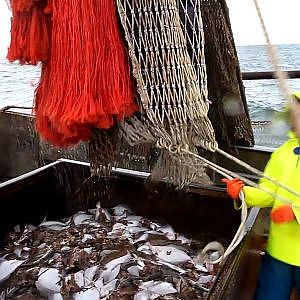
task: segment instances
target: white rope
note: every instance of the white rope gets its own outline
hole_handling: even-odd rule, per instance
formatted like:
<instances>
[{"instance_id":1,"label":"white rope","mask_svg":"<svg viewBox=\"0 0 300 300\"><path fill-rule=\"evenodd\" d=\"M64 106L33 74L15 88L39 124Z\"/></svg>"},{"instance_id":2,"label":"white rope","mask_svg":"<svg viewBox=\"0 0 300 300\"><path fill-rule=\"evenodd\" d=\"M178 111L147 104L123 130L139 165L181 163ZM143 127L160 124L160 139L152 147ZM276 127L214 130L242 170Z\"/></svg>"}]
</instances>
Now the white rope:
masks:
<instances>
[{"instance_id":1,"label":"white rope","mask_svg":"<svg viewBox=\"0 0 300 300\"><path fill-rule=\"evenodd\" d=\"M274 72L275 76L278 80L278 85L281 92L284 97L288 102L289 104L291 101L291 92L290 94L287 78L288 80L288 76L287 72L283 72L280 67L280 60L277 51L276 47L272 44L271 43L265 23L257 0L253 0L258 16L259 20L261 24L264 36L267 44L267 48L270 61L273 66L275 70Z\"/></svg>"},{"instance_id":2,"label":"white rope","mask_svg":"<svg viewBox=\"0 0 300 300\"><path fill-rule=\"evenodd\" d=\"M181 149L181 151L198 159L207 167L215 171L221 175L227 178L227 179L238 178L248 185L257 188L284 203L290 204L295 208L300 208L300 206L296 205L289 200L269 190L259 186L258 184L242 176L238 175L238 174L220 166L186 149ZM241 190L239 196L241 203L241 222L239 227L235 235L230 244L227 248L223 255L222 255L216 260L211 260L207 259L206 262L212 264L217 264L223 261L227 256L233 252L243 239L246 233L245 225L247 218L247 204L246 204L243 192ZM213 251L212 247L208 247L209 243L203 250L200 256L207 256L205 251Z\"/></svg>"},{"instance_id":3,"label":"white rope","mask_svg":"<svg viewBox=\"0 0 300 300\"><path fill-rule=\"evenodd\" d=\"M263 172L255 168L243 161L242 161L228 153L218 148L215 150L219 153L230 160L236 162L236 163L250 171L256 175L260 177L262 177L270 181L276 185L279 186L284 189L298 197L300 197L300 193L297 192L293 190L289 187L263 173Z\"/></svg>"},{"instance_id":4,"label":"white rope","mask_svg":"<svg viewBox=\"0 0 300 300\"><path fill-rule=\"evenodd\" d=\"M226 177L229 176L234 178L238 178L248 185L256 188L268 194L274 198L284 203L291 205L295 208L299 208L300 210L300 206L295 204L288 199L277 194L267 189L260 186L256 183L238 174L220 166L202 157L201 156L190 151L185 149L182 149L182 153L183 152L192 156L200 160L208 167L215 171L221 175Z\"/></svg>"},{"instance_id":5,"label":"white rope","mask_svg":"<svg viewBox=\"0 0 300 300\"><path fill-rule=\"evenodd\" d=\"M271 43L258 2L257 0L253 0L255 5L256 9L262 28L266 40L269 57L271 63L274 67L275 76L278 80L278 85L281 92L285 99L291 104L291 94L289 90L287 79L288 79L287 73L282 71L280 67L280 61L275 47ZM228 174L240 179L249 185L259 189L269 194L274 198L276 198L282 202L290 204L294 207L298 207L289 200L266 189L251 181L212 163L196 154L187 150L182 150L182 151L199 159L209 167L228 179L233 179ZM241 202L241 223L232 241L222 256L214 261L207 260L205 261L211 264L216 264L221 262L237 247L244 237L246 233L245 228L245 224L247 217L247 207L242 190L239 195ZM234 157L220 149L216 147L215 151L216 151L229 159L239 164L259 176L263 177L288 191L296 196L300 197L300 194L281 183L266 175L262 172L254 168L248 164ZM206 251L210 251L214 249L208 245L216 245L218 244L213 242L208 244L203 250L201 254L204 258L205 254L208 258Z\"/></svg>"},{"instance_id":6,"label":"white rope","mask_svg":"<svg viewBox=\"0 0 300 300\"><path fill-rule=\"evenodd\" d=\"M244 196L243 192L241 191L239 195L239 196L241 203L241 222L237 230L235 235L232 240L230 244L227 248L223 255L221 255L218 259L214 260L206 259L205 263L214 264L218 264L224 261L224 259L230 255L233 252L243 239L246 233L245 224L248 216L247 207ZM200 255L205 256L205 255L208 257L205 252L205 247ZM232 177L228 176L225 177L232 180ZM210 246L209 251L213 250Z\"/></svg>"},{"instance_id":7,"label":"white rope","mask_svg":"<svg viewBox=\"0 0 300 300\"><path fill-rule=\"evenodd\" d=\"M245 201L243 192L241 191L239 196L241 201L241 222L237 231L230 244L227 248L223 255L222 255L216 260L212 260L206 259L206 262L210 264L217 264L221 262L230 254L231 254L240 243L244 237L246 233L245 228L245 223L247 219L247 206ZM182 149L182 151L200 160L207 166L213 170L217 172L228 179L234 178L227 174L231 171L229 171L224 168L221 167L190 151L185 149ZM211 247L207 248L206 246L201 254L202 256L206 255L205 251L207 250L211 251L212 249Z\"/></svg>"}]
</instances>

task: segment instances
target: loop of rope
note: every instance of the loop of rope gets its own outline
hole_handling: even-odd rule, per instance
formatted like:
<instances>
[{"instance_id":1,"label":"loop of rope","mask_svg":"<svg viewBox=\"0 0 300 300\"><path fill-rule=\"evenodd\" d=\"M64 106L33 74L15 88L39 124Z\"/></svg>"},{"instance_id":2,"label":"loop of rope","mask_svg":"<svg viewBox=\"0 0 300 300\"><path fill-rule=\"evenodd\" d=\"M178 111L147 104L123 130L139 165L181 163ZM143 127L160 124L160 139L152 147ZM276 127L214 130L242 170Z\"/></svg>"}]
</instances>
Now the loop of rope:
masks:
<instances>
[{"instance_id":1,"label":"loop of rope","mask_svg":"<svg viewBox=\"0 0 300 300\"><path fill-rule=\"evenodd\" d=\"M182 151L202 161L206 166L220 174L228 179L237 178L241 179L243 181L248 185L259 189L269 194L274 198L278 199L282 202L287 203L291 205L295 208L300 208L300 206L295 205L289 200L266 189L261 187L256 183L252 181L222 167L188 150ZM239 227L232 241L228 247L225 252L221 257L214 261L207 260L208 263L212 264L216 264L222 262L227 256L233 252L236 247L237 247L244 237L246 233L245 227L245 223L247 219L247 204L246 204L243 192L241 190L239 196L241 203L241 222ZM237 162L241 162L240 160L236 159ZM210 251L213 249L209 249ZM206 253L202 253L203 255Z\"/></svg>"},{"instance_id":2,"label":"loop of rope","mask_svg":"<svg viewBox=\"0 0 300 300\"><path fill-rule=\"evenodd\" d=\"M246 233L245 224L248 216L247 207L244 196L243 192L241 191L239 195L239 196L241 203L241 222L237 231L230 244L227 248L224 253L222 253L218 259L214 260L209 259L208 252L209 251L219 251L219 247L218 244L214 244L214 242L207 244L202 251L200 255L203 257L207 257L205 260L205 262L212 265L222 263L226 257L227 257L233 252L243 239ZM225 177L232 180L232 177L228 176Z\"/></svg>"},{"instance_id":3,"label":"loop of rope","mask_svg":"<svg viewBox=\"0 0 300 300\"><path fill-rule=\"evenodd\" d=\"M280 61L277 52L276 48L271 43L265 23L257 0L253 0L255 5L256 10L261 24L264 35L266 40L268 53L270 61L274 68L274 74L277 79L279 89L286 100L287 100L288 104L291 104L292 100L291 94L289 90L288 81L288 77L287 72L283 72L280 67ZM215 264L220 262L233 251L243 238L245 234L245 229L244 225L247 217L247 205L246 205L243 192L240 192L240 199L242 203L241 223L239 228L234 238L223 255L218 259L214 261L210 261L211 264ZM300 194L291 189L287 186L273 179L266 175L262 172L254 168L242 161L221 150L217 148L216 151L231 160L241 165L247 169L261 177L263 177L281 187L285 189L296 196L300 197ZM259 189L269 194L273 197L285 203L287 203L295 207L299 207L291 202L291 201L263 188L256 184L240 176L234 176L241 179L246 183Z\"/></svg>"}]
</instances>

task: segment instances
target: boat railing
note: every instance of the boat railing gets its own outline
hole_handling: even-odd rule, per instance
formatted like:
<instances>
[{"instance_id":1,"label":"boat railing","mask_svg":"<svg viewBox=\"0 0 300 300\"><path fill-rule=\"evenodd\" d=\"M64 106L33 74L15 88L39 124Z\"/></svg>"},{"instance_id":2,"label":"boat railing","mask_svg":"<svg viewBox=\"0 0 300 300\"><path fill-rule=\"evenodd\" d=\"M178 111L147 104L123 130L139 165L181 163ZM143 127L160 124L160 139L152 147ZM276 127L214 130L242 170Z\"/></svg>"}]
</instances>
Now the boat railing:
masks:
<instances>
[{"instance_id":1,"label":"boat railing","mask_svg":"<svg viewBox=\"0 0 300 300\"><path fill-rule=\"evenodd\" d=\"M273 71L260 71L258 72L242 72L242 79L245 80L257 80L272 79L276 79L276 78ZM289 71L286 71L289 79L299 79L300 77L300 70L293 70Z\"/></svg>"}]
</instances>

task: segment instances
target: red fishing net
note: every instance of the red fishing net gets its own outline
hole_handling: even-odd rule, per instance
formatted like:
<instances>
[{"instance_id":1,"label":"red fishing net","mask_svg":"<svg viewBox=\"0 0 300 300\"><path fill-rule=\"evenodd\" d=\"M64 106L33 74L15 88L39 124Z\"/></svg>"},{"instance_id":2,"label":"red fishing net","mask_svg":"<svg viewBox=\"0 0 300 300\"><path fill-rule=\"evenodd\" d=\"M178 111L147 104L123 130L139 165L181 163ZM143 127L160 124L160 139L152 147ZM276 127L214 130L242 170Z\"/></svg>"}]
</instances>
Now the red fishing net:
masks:
<instances>
[{"instance_id":1,"label":"red fishing net","mask_svg":"<svg viewBox=\"0 0 300 300\"><path fill-rule=\"evenodd\" d=\"M90 138L92 127L109 129L117 122L132 115L137 109L134 99L134 93L131 78L129 61L119 28L114 1L79 0L11 0L13 14L11 35L12 37L8 55L10 61L18 60L22 63L35 64L42 61L42 72L40 82L36 91L35 108L36 127L40 135L45 139L55 145L62 146L68 146Z\"/></svg>"}]
</instances>

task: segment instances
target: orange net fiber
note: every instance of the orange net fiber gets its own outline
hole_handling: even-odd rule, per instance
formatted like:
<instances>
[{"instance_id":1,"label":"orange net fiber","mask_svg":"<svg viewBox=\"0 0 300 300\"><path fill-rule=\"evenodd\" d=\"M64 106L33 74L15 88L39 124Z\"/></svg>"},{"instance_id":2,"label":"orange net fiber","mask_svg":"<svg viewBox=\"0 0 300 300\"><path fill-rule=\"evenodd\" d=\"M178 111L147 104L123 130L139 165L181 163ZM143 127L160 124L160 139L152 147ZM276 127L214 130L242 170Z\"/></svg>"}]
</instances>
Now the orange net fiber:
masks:
<instances>
[{"instance_id":1,"label":"orange net fiber","mask_svg":"<svg viewBox=\"0 0 300 300\"><path fill-rule=\"evenodd\" d=\"M36 91L35 104L35 124L40 135L45 139L55 145L62 146L67 146L75 144L82 140L88 140L94 127L108 129L123 119L131 116L138 108L134 100L135 98L131 77L129 60L119 27L114 0L54 0L50 1L38 0L11 0L13 14L11 35L12 39L8 54L9 61L18 60L22 63L30 63L43 62L40 82Z\"/></svg>"}]
</instances>

